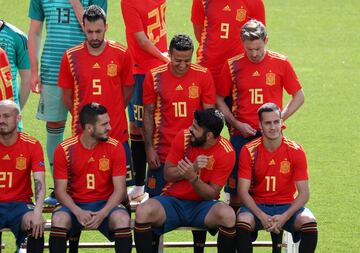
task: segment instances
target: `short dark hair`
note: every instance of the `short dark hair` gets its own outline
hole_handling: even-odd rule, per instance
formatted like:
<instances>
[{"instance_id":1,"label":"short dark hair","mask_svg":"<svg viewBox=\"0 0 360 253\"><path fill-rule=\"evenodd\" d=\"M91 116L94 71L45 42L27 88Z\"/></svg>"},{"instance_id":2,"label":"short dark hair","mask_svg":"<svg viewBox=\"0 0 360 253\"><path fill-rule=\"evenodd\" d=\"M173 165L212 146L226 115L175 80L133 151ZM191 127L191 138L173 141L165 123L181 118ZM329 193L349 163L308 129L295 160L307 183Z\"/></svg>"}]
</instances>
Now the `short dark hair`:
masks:
<instances>
[{"instance_id":1,"label":"short dark hair","mask_svg":"<svg viewBox=\"0 0 360 253\"><path fill-rule=\"evenodd\" d=\"M176 34L172 39L170 43L169 49L170 53L175 49L179 51L183 51L194 50L194 47L193 42L189 35L185 34Z\"/></svg>"},{"instance_id":2,"label":"short dark hair","mask_svg":"<svg viewBox=\"0 0 360 253\"><path fill-rule=\"evenodd\" d=\"M100 19L102 19L106 25L106 14L104 10L99 6L95 5L91 5L85 9L83 16L83 24L85 21L85 19L89 21L90 22L94 22Z\"/></svg>"},{"instance_id":3,"label":"short dark hair","mask_svg":"<svg viewBox=\"0 0 360 253\"><path fill-rule=\"evenodd\" d=\"M218 110L214 108L210 108L203 110L194 112L194 118L199 126L203 128L208 132L212 132L215 138L216 138L220 135L224 125L224 115Z\"/></svg>"},{"instance_id":4,"label":"short dark hair","mask_svg":"<svg viewBox=\"0 0 360 253\"><path fill-rule=\"evenodd\" d=\"M277 112L279 115L281 119L281 111L279 107L274 103L269 102L264 104L258 109L257 114L258 112L258 118L260 122L262 119L262 114L265 112Z\"/></svg>"},{"instance_id":5,"label":"short dark hair","mask_svg":"<svg viewBox=\"0 0 360 253\"><path fill-rule=\"evenodd\" d=\"M95 125L95 124L97 121L97 116L100 115L107 113L107 108L102 105L98 103L93 102L88 104L87 104L82 108L80 112L79 119L82 129L84 129L86 124L90 124Z\"/></svg>"},{"instance_id":6,"label":"short dark hair","mask_svg":"<svg viewBox=\"0 0 360 253\"><path fill-rule=\"evenodd\" d=\"M267 34L265 27L263 23L255 19L252 19L245 23L241 29L241 37L242 41L247 41L245 40L252 41L257 40L261 39L261 40L265 41Z\"/></svg>"}]
</instances>

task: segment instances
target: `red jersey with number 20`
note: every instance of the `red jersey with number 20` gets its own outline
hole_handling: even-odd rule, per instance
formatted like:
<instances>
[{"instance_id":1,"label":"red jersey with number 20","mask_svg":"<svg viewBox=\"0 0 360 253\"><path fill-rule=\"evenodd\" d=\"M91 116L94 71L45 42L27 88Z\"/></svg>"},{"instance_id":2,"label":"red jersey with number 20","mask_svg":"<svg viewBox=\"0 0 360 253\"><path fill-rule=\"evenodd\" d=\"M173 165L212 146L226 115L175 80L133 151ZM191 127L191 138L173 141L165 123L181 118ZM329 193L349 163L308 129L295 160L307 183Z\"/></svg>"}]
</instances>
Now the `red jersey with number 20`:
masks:
<instances>
[{"instance_id":1,"label":"red jersey with number 20","mask_svg":"<svg viewBox=\"0 0 360 253\"><path fill-rule=\"evenodd\" d=\"M262 137L260 137L247 144L241 149L239 162L238 177L251 180L251 186L249 192L254 199L256 203L265 204L283 204L292 203L294 199L294 195L296 191L295 181L308 180L307 162L305 153L301 146L293 141L283 137L281 146L274 152L270 152L264 147Z\"/></svg>"}]
</instances>

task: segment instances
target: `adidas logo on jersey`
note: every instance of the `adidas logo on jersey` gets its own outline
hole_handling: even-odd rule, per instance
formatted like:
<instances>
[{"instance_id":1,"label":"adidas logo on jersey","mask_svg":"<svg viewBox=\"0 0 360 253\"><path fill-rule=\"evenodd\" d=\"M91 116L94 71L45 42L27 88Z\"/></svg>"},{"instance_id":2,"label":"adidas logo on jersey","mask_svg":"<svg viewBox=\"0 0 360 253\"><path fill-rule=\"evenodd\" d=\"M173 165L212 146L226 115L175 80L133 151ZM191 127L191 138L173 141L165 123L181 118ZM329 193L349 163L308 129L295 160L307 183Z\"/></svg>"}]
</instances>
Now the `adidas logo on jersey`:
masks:
<instances>
[{"instance_id":1,"label":"adidas logo on jersey","mask_svg":"<svg viewBox=\"0 0 360 253\"><path fill-rule=\"evenodd\" d=\"M10 160L10 157L7 153L6 155L2 157L2 160Z\"/></svg>"},{"instance_id":2,"label":"adidas logo on jersey","mask_svg":"<svg viewBox=\"0 0 360 253\"><path fill-rule=\"evenodd\" d=\"M231 7L230 9L229 5L227 5L221 10L226 11L231 11Z\"/></svg>"},{"instance_id":3,"label":"adidas logo on jersey","mask_svg":"<svg viewBox=\"0 0 360 253\"><path fill-rule=\"evenodd\" d=\"M257 71L256 71L252 74L253 78L255 76L260 76L260 73Z\"/></svg>"},{"instance_id":4,"label":"adidas logo on jersey","mask_svg":"<svg viewBox=\"0 0 360 253\"><path fill-rule=\"evenodd\" d=\"M180 91L184 89L183 88L180 83L176 88L176 91Z\"/></svg>"},{"instance_id":5,"label":"adidas logo on jersey","mask_svg":"<svg viewBox=\"0 0 360 253\"><path fill-rule=\"evenodd\" d=\"M275 162L273 158L269 163L268 165L271 166L271 165L275 165Z\"/></svg>"},{"instance_id":6,"label":"adidas logo on jersey","mask_svg":"<svg viewBox=\"0 0 360 253\"><path fill-rule=\"evenodd\" d=\"M91 157L88 161L88 163L93 162L95 161L93 157Z\"/></svg>"},{"instance_id":7,"label":"adidas logo on jersey","mask_svg":"<svg viewBox=\"0 0 360 253\"><path fill-rule=\"evenodd\" d=\"M97 69L101 67L100 66L98 63L95 63L92 67L93 69Z\"/></svg>"}]
</instances>

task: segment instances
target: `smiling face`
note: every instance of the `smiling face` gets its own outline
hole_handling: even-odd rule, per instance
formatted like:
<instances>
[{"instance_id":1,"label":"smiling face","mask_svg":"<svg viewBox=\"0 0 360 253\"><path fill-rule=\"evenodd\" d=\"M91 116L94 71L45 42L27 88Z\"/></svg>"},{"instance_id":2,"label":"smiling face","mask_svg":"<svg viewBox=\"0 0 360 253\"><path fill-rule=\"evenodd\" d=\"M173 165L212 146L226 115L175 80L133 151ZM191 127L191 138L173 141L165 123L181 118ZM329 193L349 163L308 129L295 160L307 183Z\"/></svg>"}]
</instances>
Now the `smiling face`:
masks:
<instances>
[{"instance_id":1,"label":"smiling face","mask_svg":"<svg viewBox=\"0 0 360 253\"><path fill-rule=\"evenodd\" d=\"M207 139L207 136L208 132L203 128L199 126L196 120L193 120L193 124L190 126L189 130L192 136L191 135L190 143L193 147L197 147L202 146L206 143Z\"/></svg>"},{"instance_id":2,"label":"smiling face","mask_svg":"<svg viewBox=\"0 0 360 253\"><path fill-rule=\"evenodd\" d=\"M175 76L180 77L184 76L186 74L190 67L192 58L193 50L189 50L181 51L174 49L173 49L169 52L170 60L170 65L171 71Z\"/></svg>"}]
</instances>

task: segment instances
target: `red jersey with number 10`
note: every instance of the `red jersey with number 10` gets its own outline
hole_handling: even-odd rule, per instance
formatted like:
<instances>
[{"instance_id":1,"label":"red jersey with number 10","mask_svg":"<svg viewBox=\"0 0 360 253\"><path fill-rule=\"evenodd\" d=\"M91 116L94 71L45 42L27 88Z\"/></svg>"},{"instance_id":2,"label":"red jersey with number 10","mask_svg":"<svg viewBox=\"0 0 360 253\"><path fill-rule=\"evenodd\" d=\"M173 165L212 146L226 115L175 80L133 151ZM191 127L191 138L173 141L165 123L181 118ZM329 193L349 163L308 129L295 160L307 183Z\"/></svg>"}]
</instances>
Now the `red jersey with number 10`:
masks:
<instances>
[{"instance_id":1,"label":"red jersey with number 10","mask_svg":"<svg viewBox=\"0 0 360 253\"><path fill-rule=\"evenodd\" d=\"M167 64L151 70L146 77L144 82L143 101L144 105L151 104L155 104L154 117L153 145L159 156L160 161L164 163L173 139L179 130L187 128L192 124L194 111L203 109L203 104L209 104L214 105L216 101L215 87L210 73L207 69L196 64L191 64L186 74L181 77L177 77L172 74L169 64Z\"/></svg>"},{"instance_id":2,"label":"red jersey with number 10","mask_svg":"<svg viewBox=\"0 0 360 253\"><path fill-rule=\"evenodd\" d=\"M278 149L273 152L270 152L264 147L262 137L260 137L247 144L241 149L239 162L238 177L251 180L251 186L249 192L254 199L256 203L265 204L283 204L292 203L294 199L294 195L296 191L295 181L308 180L307 163L305 153L301 146L283 136L282 143Z\"/></svg>"},{"instance_id":3,"label":"red jersey with number 10","mask_svg":"<svg viewBox=\"0 0 360 253\"><path fill-rule=\"evenodd\" d=\"M12 78L10 66L7 56L4 50L0 47L0 100L10 99L14 99L12 82Z\"/></svg>"},{"instance_id":4,"label":"red jersey with number 10","mask_svg":"<svg viewBox=\"0 0 360 253\"><path fill-rule=\"evenodd\" d=\"M126 29L126 37L128 46L134 60L134 74L146 74L151 69L164 63L160 60L148 53L139 46L134 34L137 32L144 32L147 37L151 42L154 45L162 52L167 52L167 38L165 17L166 5L166 0L121 0L121 7Z\"/></svg>"},{"instance_id":5,"label":"red jersey with number 10","mask_svg":"<svg viewBox=\"0 0 360 253\"><path fill-rule=\"evenodd\" d=\"M133 85L132 62L130 54L126 48L118 43L111 41L106 41L106 45L102 53L97 56L91 55L88 50L85 42L77 46L67 50L64 54L60 67L59 78L59 87L73 90L72 127L72 131L73 135L80 134L82 130L79 120L79 115L83 106L89 103L94 102L100 103L107 108L112 129L109 133L110 136L122 142L128 140L128 129L124 103L123 102L123 86L129 86Z\"/></svg>"},{"instance_id":6,"label":"red jersey with number 10","mask_svg":"<svg viewBox=\"0 0 360 253\"><path fill-rule=\"evenodd\" d=\"M24 133L18 133L18 138L14 145L8 146L0 145L0 202L30 202L33 195L31 184L31 172L45 172L43 152L41 145L36 139Z\"/></svg>"},{"instance_id":7,"label":"red jersey with number 10","mask_svg":"<svg viewBox=\"0 0 360 253\"><path fill-rule=\"evenodd\" d=\"M107 200L113 192L113 184L112 177L119 176L126 176L126 171L125 152L121 143L113 138L109 138L107 142L100 142L92 149L86 149L82 144L80 140L80 136L75 136L64 141L56 148L54 156L54 180L63 179L68 180L68 194L72 197L75 202L91 202L103 200Z\"/></svg>"}]
</instances>

